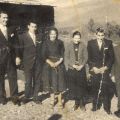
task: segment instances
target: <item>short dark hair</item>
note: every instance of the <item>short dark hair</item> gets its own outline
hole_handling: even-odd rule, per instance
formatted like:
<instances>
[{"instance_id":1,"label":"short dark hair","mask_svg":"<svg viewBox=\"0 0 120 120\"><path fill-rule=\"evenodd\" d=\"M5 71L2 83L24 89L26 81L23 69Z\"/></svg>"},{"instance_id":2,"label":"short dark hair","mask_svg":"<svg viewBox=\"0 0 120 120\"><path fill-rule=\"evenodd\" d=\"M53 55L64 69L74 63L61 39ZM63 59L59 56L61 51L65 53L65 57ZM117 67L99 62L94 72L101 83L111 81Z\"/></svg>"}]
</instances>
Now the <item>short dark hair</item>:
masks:
<instances>
[{"instance_id":1,"label":"short dark hair","mask_svg":"<svg viewBox=\"0 0 120 120\"><path fill-rule=\"evenodd\" d=\"M72 37L76 36L74 35L79 35L81 39L81 33L79 31L75 31L74 33L73 31Z\"/></svg>"},{"instance_id":2,"label":"short dark hair","mask_svg":"<svg viewBox=\"0 0 120 120\"><path fill-rule=\"evenodd\" d=\"M27 24L30 25L32 23L38 24L36 23L38 22L34 19L29 19Z\"/></svg>"},{"instance_id":3,"label":"short dark hair","mask_svg":"<svg viewBox=\"0 0 120 120\"><path fill-rule=\"evenodd\" d=\"M96 35L99 31L101 33L105 33L104 29L100 27L99 26L96 30Z\"/></svg>"}]
</instances>

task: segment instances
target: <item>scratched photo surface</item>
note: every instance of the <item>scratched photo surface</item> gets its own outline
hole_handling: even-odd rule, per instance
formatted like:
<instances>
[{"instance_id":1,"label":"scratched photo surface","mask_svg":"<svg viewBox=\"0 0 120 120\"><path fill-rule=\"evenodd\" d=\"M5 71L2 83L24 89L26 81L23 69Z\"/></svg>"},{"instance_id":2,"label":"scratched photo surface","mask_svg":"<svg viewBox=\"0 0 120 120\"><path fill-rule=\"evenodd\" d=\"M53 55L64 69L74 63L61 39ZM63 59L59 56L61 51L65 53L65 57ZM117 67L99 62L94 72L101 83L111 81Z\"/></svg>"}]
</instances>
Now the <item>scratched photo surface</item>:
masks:
<instances>
[{"instance_id":1,"label":"scratched photo surface","mask_svg":"<svg viewBox=\"0 0 120 120\"><path fill-rule=\"evenodd\" d=\"M6 11L9 16L9 25L13 26L17 31L19 37L22 34L28 29L27 24L29 20L34 18L37 22L38 28L38 32L42 33L44 37L43 38L43 42L46 37L48 30L51 26L55 26L58 30L58 38L64 42L65 51L68 46L68 44L72 39L72 35L75 30L81 31L81 39L86 47L88 42L88 41L95 38L95 32L98 27L104 28L105 32L105 37L113 41L113 47L116 47L120 42L120 0L0 0L0 10ZM114 92L112 96L111 106L111 110L112 114L109 115L104 111L103 104L100 110L94 111L96 112L91 111L92 107L92 102L91 83L89 83L89 73L88 67L86 64L87 84L87 91L84 98L86 103L85 107L87 111L83 111L79 108L74 112L73 107L75 102L73 98L69 93L69 89L64 90L64 108L60 109L57 104L52 108L50 104L50 96L48 93L40 91L39 94L40 98L42 95L42 104L35 104L32 100L28 103L20 106L15 105L9 100L6 105L0 105L0 120L120 120L114 114L117 109L118 99L116 91L114 87ZM17 68L18 88L20 94L20 98L24 97L25 83L25 75L22 66ZM6 93L8 100L10 96L9 83L6 75L5 85ZM120 51L115 49L116 54L120 57ZM115 87L115 79L112 85ZM118 75L120 69L118 67Z\"/></svg>"}]
</instances>

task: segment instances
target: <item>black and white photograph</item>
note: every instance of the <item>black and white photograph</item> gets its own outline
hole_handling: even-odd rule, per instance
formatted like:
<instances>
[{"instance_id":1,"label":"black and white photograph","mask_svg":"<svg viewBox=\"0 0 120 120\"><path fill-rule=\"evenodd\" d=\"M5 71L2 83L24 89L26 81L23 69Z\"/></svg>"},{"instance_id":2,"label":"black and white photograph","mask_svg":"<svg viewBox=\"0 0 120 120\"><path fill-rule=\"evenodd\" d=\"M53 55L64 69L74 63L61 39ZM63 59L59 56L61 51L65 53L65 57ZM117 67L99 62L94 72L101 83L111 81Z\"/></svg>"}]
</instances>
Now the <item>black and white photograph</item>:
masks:
<instances>
[{"instance_id":1,"label":"black and white photograph","mask_svg":"<svg viewBox=\"0 0 120 120\"><path fill-rule=\"evenodd\" d=\"M0 120L119 120L120 118L120 15L119 17L120 9L120 0L0 0Z\"/></svg>"}]
</instances>

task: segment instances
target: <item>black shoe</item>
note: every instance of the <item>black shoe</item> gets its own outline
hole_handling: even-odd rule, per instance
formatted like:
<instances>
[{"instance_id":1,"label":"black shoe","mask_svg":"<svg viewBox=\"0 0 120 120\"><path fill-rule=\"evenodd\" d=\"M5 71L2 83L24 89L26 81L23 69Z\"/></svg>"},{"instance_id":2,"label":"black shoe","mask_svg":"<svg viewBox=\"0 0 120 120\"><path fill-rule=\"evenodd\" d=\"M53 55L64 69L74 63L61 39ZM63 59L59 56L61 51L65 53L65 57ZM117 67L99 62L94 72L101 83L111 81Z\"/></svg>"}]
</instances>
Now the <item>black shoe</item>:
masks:
<instances>
[{"instance_id":1,"label":"black shoe","mask_svg":"<svg viewBox=\"0 0 120 120\"><path fill-rule=\"evenodd\" d=\"M42 102L38 100L34 100L34 103L38 104L42 104Z\"/></svg>"},{"instance_id":2,"label":"black shoe","mask_svg":"<svg viewBox=\"0 0 120 120\"><path fill-rule=\"evenodd\" d=\"M33 102L37 104L42 104L42 99L37 96L36 96L34 97L33 98Z\"/></svg>"},{"instance_id":3,"label":"black shoe","mask_svg":"<svg viewBox=\"0 0 120 120\"><path fill-rule=\"evenodd\" d=\"M42 104L42 101L38 99L33 98L33 102L37 104Z\"/></svg>"},{"instance_id":4,"label":"black shoe","mask_svg":"<svg viewBox=\"0 0 120 120\"><path fill-rule=\"evenodd\" d=\"M94 112L100 109L101 108L99 108L94 107L90 110Z\"/></svg>"},{"instance_id":5,"label":"black shoe","mask_svg":"<svg viewBox=\"0 0 120 120\"><path fill-rule=\"evenodd\" d=\"M91 111L95 112L97 109L93 107L91 110Z\"/></svg>"},{"instance_id":6,"label":"black shoe","mask_svg":"<svg viewBox=\"0 0 120 120\"><path fill-rule=\"evenodd\" d=\"M20 106L21 105L21 101L20 101L19 97L15 96L11 98L11 102L12 101L14 105L16 105Z\"/></svg>"},{"instance_id":7,"label":"black shoe","mask_svg":"<svg viewBox=\"0 0 120 120\"><path fill-rule=\"evenodd\" d=\"M22 103L25 104L31 101L29 98L24 97L23 99L22 97Z\"/></svg>"},{"instance_id":8,"label":"black shoe","mask_svg":"<svg viewBox=\"0 0 120 120\"><path fill-rule=\"evenodd\" d=\"M73 110L76 111L79 107L80 106L76 104L73 106Z\"/></svg>"},{"instance_id":9,"label":"black shoe","mask_svg":"<svg viewBox=\"0 0 120 120\"><path fill-rule=\"evenodd\" d=\"M85 104L83 99L81 99L79 103L80 109L82 111L86 111Z\"/></svg>"},{"instance_id":10,"label":"black shoe","mask_svg":"<svg viewBox=\"0 0 120 120\"><path fill-rule=\"evenodd\" d=\"M85 106L83 106L79 108L81 109L79 110L85 111L86 111L86 110Z\"/></svg>"},{"instance_id":11,"label":"black shoe","mask_svg":"<svg viewBox=\"0 0 120 120\"><path fill-rule=\"evenodd\" d=\"M109 115L113 113L109 110L105 110L105 112Z\"/></svg>"},{"instance_id":12,"label":"black shoe","mask_svg":"<svg viewBox=\"0 0 120 120\"><path fill-rule=\"evenodd\" d=\"M120 114L120 109L116 111L115 110L114 114Z\"/></svg>"},{"instance_id":13,"label":"black shoe","mask_svg":"<svg viewBox=\"0 0 120 120\"><path fill-rule=\"evenodd\" d=\"M92 109L90 110L94 112L100 109L100 106L93 105Z\"/></svg>"},{"instance_id":14,"label":"black shoe","mask_svg":"<svg viewBox=\"0 0 120 120\"><path fill-rule=\"evenodd\" d=\"M116 111L113 113L118 117L120 118L120 109Z\"/></svg>"},{"instance_id":15,"label":"black shoe","mask_svg":"<svg viewBox=\"0 0 120 120\"><path fill-rule=\"evenodd\" d=\"M4 98L0 98L0 104L4 105L7 104L7 100L4 96Z\"/></svg>"}]
</instances>

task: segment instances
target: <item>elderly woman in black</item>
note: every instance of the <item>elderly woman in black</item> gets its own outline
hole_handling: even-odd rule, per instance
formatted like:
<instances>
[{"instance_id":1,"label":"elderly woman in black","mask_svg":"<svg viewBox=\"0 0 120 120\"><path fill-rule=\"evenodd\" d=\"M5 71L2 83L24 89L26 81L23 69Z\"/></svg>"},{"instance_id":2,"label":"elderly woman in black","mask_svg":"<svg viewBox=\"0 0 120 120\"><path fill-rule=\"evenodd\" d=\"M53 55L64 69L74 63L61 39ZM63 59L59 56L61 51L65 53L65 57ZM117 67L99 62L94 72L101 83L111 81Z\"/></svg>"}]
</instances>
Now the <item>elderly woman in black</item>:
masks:
<instances>
[{"instance_id":1,"label":"elderly woman in black","mask_svg":"<svg viewBox=\"0 0 120 120\"><path fill-rule=\"evenodd\" d=\"M48 39L47 37L44 43L43 42L42 56L44 61L42 77L43 83L43 90L46 91L50 92L51 96L51 105L54 106L57 99L59 106L59 107L63 107L62 100L62 92L65 91L65 67L63 63L64 57L64 45L62 41L58 39L58 30L55 28L50 28L48 32ZM57 94L57 98L56 96Z\"/></svg>"},{"instance_id":2,"label":"elderly woman in black","mask_svg":"<svg viewBox=\"0 0 120 120\"><path fill-rule=\"evenodd\" d=\"M79 31L75 31L72 36L73 37L71 43L70 41L70 45L69 43L67 48L66 46L65 55L65 62L66 68L68 71L68 86L70 93L75 101L74 110L77 110L80 105L81 110L85 110L84 97L86 89L87 83L86 81L87 77L86 79L86 74L85 65L87 61L87 51L86 47L82 41L81 40L81 33Z\"/></svg>"}]
</instances>

